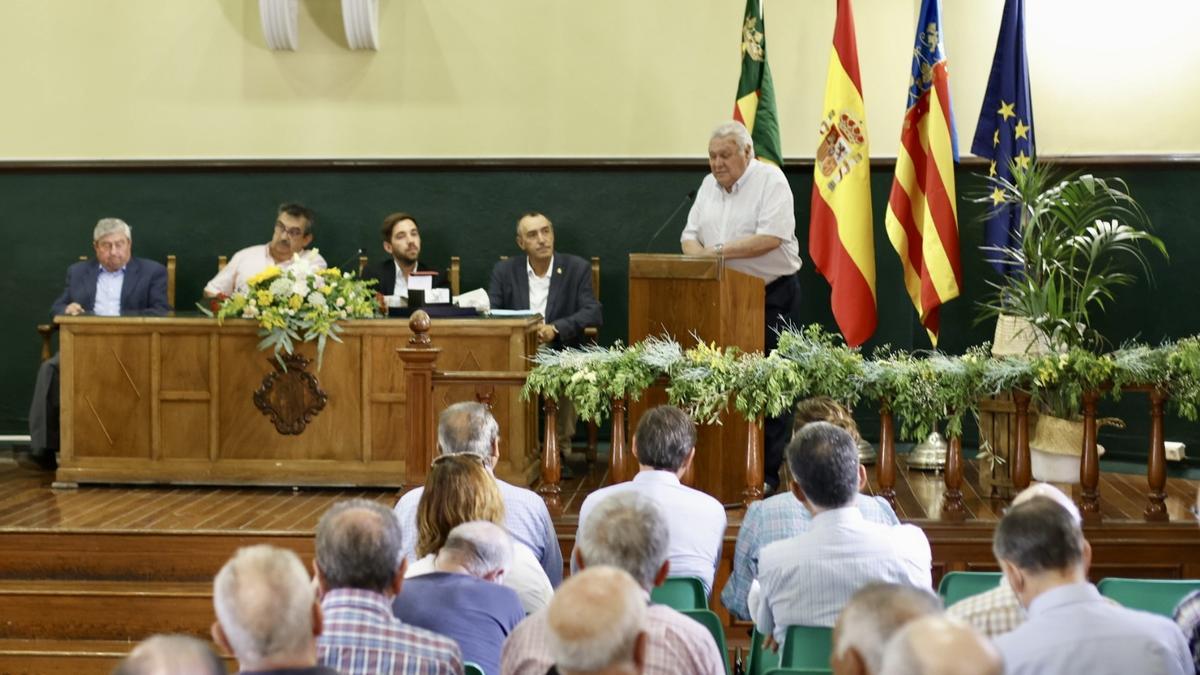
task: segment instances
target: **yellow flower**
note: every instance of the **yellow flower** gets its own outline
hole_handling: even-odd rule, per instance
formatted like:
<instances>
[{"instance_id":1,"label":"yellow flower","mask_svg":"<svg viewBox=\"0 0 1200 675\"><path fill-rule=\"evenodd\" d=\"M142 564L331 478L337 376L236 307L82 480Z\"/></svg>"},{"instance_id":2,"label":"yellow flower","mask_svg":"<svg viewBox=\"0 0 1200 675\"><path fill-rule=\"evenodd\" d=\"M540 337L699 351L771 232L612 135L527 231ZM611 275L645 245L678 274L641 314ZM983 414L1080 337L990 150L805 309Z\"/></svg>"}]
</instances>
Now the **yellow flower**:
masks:
<instances>
[{"instance_id":1,"label":"yellow flower","mask_svg":"<svg viewBox=\"0 0 1200 675\"><path fill-rule=\"evenodd\" d=\"M323 276L330 277L341 277L341 271L336 267L331 267L323 270L319 273Z\"/></svg>"},{"instance_id":2,"label":"yellow flower","mask_svg":"<svg viewBox=\"0 0 1200 675\"><path fill-rule=\"evenodd\" d=\"M277 266L273 265L268 267L258 274L250 278L247 283L251 286L273 279L281 275L281 269Z\"/></svg>"},{"instance_id":3,"label":"yellow flower","mask_svg":"<svg viewBox=\"0 0 1200 675\"><path fill-rule=\"evenodd\" d=\"M273 294L268 290L259 290L256 294L256 299L259 305L265 306L270 304L273 302L274 298Z\"/></svg>"},{"instance_id":4,"label":"yellow flower","mask_svg":"<svg viewBox=\"0 0 1200 675\"><path fill-rule=\"evenodd\" d=\"M333 289L331 285L324 285L320 290L321 293L328 296L332 293Z\"/></svg>"},{"instance_id":5,"label":"yellow flower","mask_svg":"<svg viewBox=\"0 0 1200 675\"><path fill-rule=\"evenodd\" d=\"M303 303L303 298L298 295L294 295L289 298L288 303L289 307L293 309L299 309Z\"/></svg>"}]
</instances>

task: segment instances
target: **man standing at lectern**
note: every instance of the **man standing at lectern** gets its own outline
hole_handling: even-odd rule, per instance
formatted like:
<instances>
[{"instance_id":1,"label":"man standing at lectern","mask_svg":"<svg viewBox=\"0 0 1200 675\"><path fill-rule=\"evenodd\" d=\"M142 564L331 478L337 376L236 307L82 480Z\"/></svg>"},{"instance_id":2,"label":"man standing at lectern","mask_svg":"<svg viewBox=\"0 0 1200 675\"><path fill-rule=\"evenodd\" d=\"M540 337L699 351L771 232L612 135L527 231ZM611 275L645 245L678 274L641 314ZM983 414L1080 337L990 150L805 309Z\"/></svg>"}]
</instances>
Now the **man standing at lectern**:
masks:
<instances>
[{"instance_id":1,"label":"man standing at lectern","mask_svg":"<svg viewBox=\"0 0 1200 675\"><path fill-rule=\"evenodd\" d=\"M782 171L777 166L755 159L751 135L740 122L728 122L717 127L711 134L708 153L711 173L704 178L681 236L681 251L687 255L720 257L729 268L761 278L765 284L765 354L774 351L778 341L777 331L783 328L798 305L800 293L797 272L801 265L796 235L793 195ZM780 466L790 427L789 414L767 419L764 424L764 475L769 493L778 489Z\"/></svg>"}]
</instances>

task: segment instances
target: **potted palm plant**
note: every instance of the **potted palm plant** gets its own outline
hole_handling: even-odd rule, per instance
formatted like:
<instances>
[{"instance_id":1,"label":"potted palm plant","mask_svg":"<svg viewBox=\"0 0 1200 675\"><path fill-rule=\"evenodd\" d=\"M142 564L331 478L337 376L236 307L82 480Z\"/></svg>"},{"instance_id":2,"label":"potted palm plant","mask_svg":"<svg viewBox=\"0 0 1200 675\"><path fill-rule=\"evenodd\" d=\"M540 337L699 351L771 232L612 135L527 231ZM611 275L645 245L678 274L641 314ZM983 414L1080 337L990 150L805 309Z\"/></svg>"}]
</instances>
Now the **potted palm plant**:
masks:
<instances>
[{"instance_id":1,"label":"potted palm plant","mask_svg":"<svg viewBox=\"0 0 1200 675\"><path fill-rule=\"evenodd\" d=\"M1020 211L1020 241L1013 246L984 248L993 261L1009 266L1013 273L988 282L990 289L981 304L980 319L997 318L997 353L1060 354L1062 360L1048 359L1043 362L1067 367L1072 350L1099 351L1106 342L1093 323L1116 298L1116 289L1136 282L1140 275L1153 279L1146 250L1155 250L1167 259L1166 245L1149 231L1151 224L1148 215L1131 195L1125 182L1118 178L1102 179L1089 174L1063 174L1037 161L1012 166L1012 179L990 177L991 193L987 199L997 208L1014 208ZM1054 386L1055 377L1050 376L1034 392L1038 415L1031 441L1034 477L1044 480L1077 481L1083 434L1078 387Z\"/></svg>"}]
</instances>

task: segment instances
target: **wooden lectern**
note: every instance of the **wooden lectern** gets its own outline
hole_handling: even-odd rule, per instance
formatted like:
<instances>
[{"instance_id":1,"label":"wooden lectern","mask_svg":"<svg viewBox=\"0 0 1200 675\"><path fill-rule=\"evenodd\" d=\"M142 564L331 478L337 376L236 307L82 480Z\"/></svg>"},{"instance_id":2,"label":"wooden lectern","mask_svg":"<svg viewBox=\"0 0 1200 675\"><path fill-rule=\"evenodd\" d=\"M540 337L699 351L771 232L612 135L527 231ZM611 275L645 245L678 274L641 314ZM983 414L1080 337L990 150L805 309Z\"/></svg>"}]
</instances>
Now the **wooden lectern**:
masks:
<instances>
[{"instance_id":1,"label":"wooden lectern","mask_svg":"<svg viewBox=\"0 0 1200 675\"><path fill-rule=\"evenodd\" d=\"M759 278L732 270L717 258L659 254L631 254L629 260L629 320L628 339L631 344L651 336L670 335L686 348L703 341L726 347L735 346L745 351L762 351L764 347L764 282ZM695 462L693 468L694 486L712 495L724 503L741 502L745 496L748 461L756 461L761 468L761 427L755 425L757 459L747 458L747 437L750 427L732 408L722 416L722 425L700 425ZM642 413L649 408L666 402L665 388L656 386L630 405L630 430L635 429ZM636 458L630 458L633 465L624 472L629 477L636 469Z\"/></svg>"}]
</instances>

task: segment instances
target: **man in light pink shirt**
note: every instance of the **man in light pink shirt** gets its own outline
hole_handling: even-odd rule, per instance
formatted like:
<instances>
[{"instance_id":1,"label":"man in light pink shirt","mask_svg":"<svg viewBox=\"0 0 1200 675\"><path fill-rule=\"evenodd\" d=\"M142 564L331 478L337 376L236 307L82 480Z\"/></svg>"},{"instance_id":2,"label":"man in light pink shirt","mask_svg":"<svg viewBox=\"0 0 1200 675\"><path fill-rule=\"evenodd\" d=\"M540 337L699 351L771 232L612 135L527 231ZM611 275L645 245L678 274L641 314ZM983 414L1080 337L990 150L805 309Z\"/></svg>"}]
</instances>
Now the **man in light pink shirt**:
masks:
<instances>
[{"instance_id":1,"label":"man in light pink shirt","mask_svg":"<svg viewBox=\"0 0 1200 675\"><path fill-rule=\"evenodd\" d=\"M238 251L218 274L205 285L204 292L205 297L229 296L236 291L245 289L248 280L273 265L286 269L297 255L307 258L314 269L323 269L328 265L316 250L306 251L313 239L312 230L315 220L313 212L305 206L295 203L284 203L278 209L272 238L269 243L251 246Z\"/></svg>"}]
</instances>

